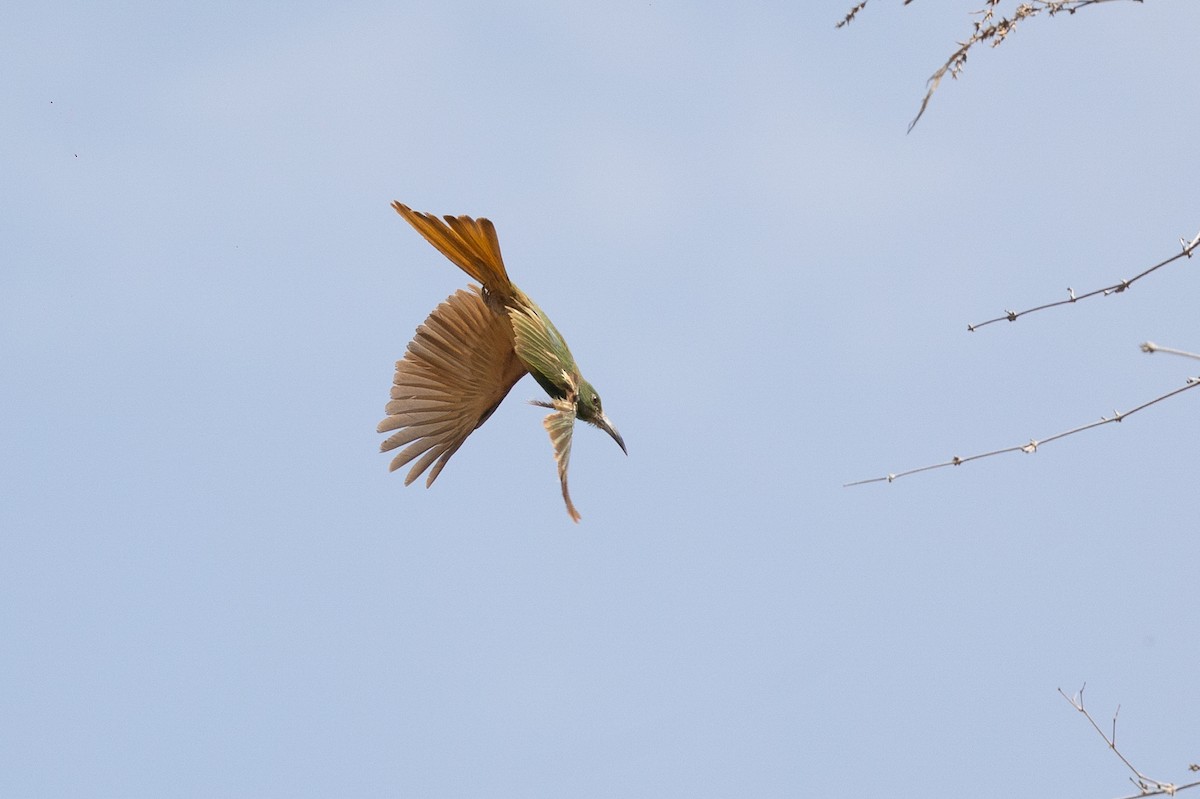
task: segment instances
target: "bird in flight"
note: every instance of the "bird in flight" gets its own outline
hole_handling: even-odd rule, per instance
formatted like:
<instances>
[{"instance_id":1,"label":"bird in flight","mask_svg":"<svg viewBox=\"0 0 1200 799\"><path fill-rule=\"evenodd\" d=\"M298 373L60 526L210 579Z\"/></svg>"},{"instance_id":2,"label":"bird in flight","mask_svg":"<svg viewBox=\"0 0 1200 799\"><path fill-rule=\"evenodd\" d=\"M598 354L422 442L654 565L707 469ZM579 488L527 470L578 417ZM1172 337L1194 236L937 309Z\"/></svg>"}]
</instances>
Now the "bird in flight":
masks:
<instances>
[{"instance_id":1,"label":"bird in flight","mask_svg":"<svg viewBox=\"0 0 1200 799\"><path fill-rule=\"evenodd\" d=\"M542 422L551 439L566 509L575 523L581 519L569 495L567 474L574 423L578 419L605 430L627 454L624 441L603 411L599 394L582 376L564 339L543 311L508 278L493 223L485 218L445 216L416 212L398 201L391 206L441 253L479 283L457 291L435 309L415 333L396 369L385 418L377 425L380 433L395 431L380 446L384 452L404 446L390 463L391 472L415 460L404 481L408 486L429 468L426 486L431 486L449 459L472 432L484 423L520 378L528 371L549 395L550 401L535 400L531 403L553 410Z\"/></svg>"}]
</instances>

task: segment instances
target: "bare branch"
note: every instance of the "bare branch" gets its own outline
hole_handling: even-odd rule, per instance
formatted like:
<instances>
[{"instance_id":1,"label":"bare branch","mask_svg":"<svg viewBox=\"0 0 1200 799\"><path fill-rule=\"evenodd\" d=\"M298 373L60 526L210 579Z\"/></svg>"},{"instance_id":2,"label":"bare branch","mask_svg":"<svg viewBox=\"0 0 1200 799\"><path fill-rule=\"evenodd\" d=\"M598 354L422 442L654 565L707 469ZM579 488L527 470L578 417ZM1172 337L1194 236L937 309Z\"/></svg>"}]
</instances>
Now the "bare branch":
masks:
<instances>
[{"instance_id":1,"label":"bare branch","mask_svg":"<svg viewBox=\"0 0 1200 799\"><path fill-rule=\"evenodd\" d=\"M1059 694L1083 715L1105 742L1109 748L1133 774L1131 781L1139 789L1139 793L1121 799L1137 799L1141 797L1162 795L1173 796L1180 791L1200 786L1200 781L1177 785L1153 779L1143 774L1121 753L1116 744L1116 726L1120 705L1113 716L1111 739L1101 728L1083 704L1083 693L1086 686L1086 682L1074 697L1069 697L1061 688L1057 689ZM1200 770L1189 765L1189 770Z\"/></svg>"},{"instance_id":2,"label":"bare branch","mask_svg":"<svg viewBox=\"0 0 1200 799\"><path fill-rule=\"evenodd\" d=\"M1188 357L1196 359L1200 359L1200 354L1190 352L1167 347L1163 347L1152 342L1147 341L1140 345L1141 350L1146 353L1161 352Z\"/></svg>"},{"instance_id":3,"label":"bare branch","mask_svg":"<svg viewBox=\"0 0 1200 799\"><path fill-rule=\"evenodd\" d=\"M857 15L867 4L868 0L863 0L852 7L844 18L835 25L835 28L841 28L852 22ZM904 0L905 5L909 4L913 0Z\"/></svg>"},{"instance_id":4,"label":"bare branch","mask_svg":"<svg viewBox=\"0 0 1200 799\"><path fill-rule=\"evenodd\" d=\"M1161 395L1126 412L1114 411L1112 415L1042 439L1031 439L1027 444L1008 447L965 457L956 456L946 461L880 477L861 480L843 484L843 488L879 482L893 482L899 478L922 472L949 466L958 466L971 461L1011 452L1023 452L1029 454L1036 452L1040 446L1062 438L1113 422L1121 422L1128 416L1200 385L1200 377L1187 378L1185 385Z\"/></svg>"},{"instance_id":5,"label":"bare branch","mask_svg":"<svg viewBox=\"0 0 1200 799\"><path fill-rule=\"evenodd\" d=\"M975 324L968 324L967 328L970 333L982 327L1001 321L1015 321L1020 317L1034 312L1069 304L1096 296L1106 296L1122 293L1132 286L1136 281L1177 260L1184 258L1190 258L1200 245L1200 232L1189 241L1181 238L1182 251L1157 263L1131 278L1119 281L1115 284L1078 295L1068 286L1068 298L1044 304L1018 312L1006 310L1004 315Z\"/></svg>"},{"instance_id":6,"label":"bare branch","mask_svg":"<svg viewBox=\"0 0 1200 799\"><path fill-rule=\"evenodd\" d=\"M908 131L912 130L925 112L932 96L946 75L957 78L964 68L970 48L981 42L990 41L992 47L999 46L1015 28L1018 22L1045 12L1050 16L1065 12L1071 15L1085 7L1116 0L1025 0L1019 3L1010 16L996 19L996 10L1002 0L984 0L984 8L972 13L980 18L973 23L973 33L964 41L958 43L958 49L953 52L943 65L936 70L926 83L928 87L916 116L909 124ZM867 0L863 0L854 6L836 26L840 28L848 25L867 4ZM1140 3L1144 0L1127 0ZM912 0L905 0L905 6Z\"/></svg>"},{"instance_id":7,"label":"bare branch","mask_svg":"<svg viewBox=\"0 0 1200 799\"><path fill-rule=\"evenodd\" d=\"M835 28L840 28L845 26L852 22L857 15L867 4L868 0L863 0L851 8L844 18L835 25Z\"/></svg>"},{"instance_id":8,"label":"bare branch","mask_svg":"<svg viewBox=\"0 0 1200 799\"><path fill-rule=\"evenodd\" d=\"M1200 781L1196 781L1189 783L1167 786L1157 789L1151 789L1148 785L1144 789L1139 786L1139 791L1138 793L1118 798L1121 799L1142 799L1143 797L1160 796L1173 796L1178 792L1193 788L1200 786Z\"/></svg>"}]
</instances>

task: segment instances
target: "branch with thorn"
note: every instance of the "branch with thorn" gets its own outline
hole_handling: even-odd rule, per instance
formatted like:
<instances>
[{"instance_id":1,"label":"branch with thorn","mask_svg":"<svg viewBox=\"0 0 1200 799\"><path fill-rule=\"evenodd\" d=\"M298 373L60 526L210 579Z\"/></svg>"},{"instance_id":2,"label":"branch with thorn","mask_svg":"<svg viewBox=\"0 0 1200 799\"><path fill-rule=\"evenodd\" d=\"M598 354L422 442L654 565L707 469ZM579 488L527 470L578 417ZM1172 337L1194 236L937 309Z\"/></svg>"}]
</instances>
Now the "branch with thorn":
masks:
<instances>
[{"instance_id":1,"label":"branch with thorn","mask_svg":"<svg viewBox=\"0 0 1200 799\"><path fill-rule=\"evenodd\" d=\"M1068 696L1061 688L1057 689L1059 694L1071 704L1076 710L1084 715L1087 720L1105 742L1108 747L1133 774L1130 780L1138 789L1139 793L1121 799L1139 799L1139 797L1163 795L1174 796L1177 792L1199 786L1200 781L1179 785L1150 778L1141 772L1121 753L1116 744L1116 726L1120 708L1119 705L1113 715L1111 737L1103 730L1084 706L1083 695L1086 686L1086 682L1074 697ZM1189 771L1200 771L1200 765L1190 764Z\"/></svg>"},{"instance_id":2,"label":"branch with thorn","mask_svg":"<svg viewBox=\"0 0 1200 799\"><path fill-rule=\"evenodd\" d=\"M1112 415L1042 439L1031 439L1028 443L982 453L965 457L954 456L950 460L879 477L866 479L843 484L843 488L879 482L893 482L901 477L950 466L959 466L968 462L1011 452L1035 453L1039 447L1056 440L1113 422L1120 422L1129 416L1151 406L1184 392L1200 386L1200 376L1187 378L1184 385L1141 404L1126 412L1114 411ZM1139 346L1146 353L1161 352L1199 359L1200 354L1160 346L1151 342L1146 342Z\"/></svg>"},{"instance_id":3,"label":"branch with thorn","mask_svg":"<svg viewBox=\"0 0 1200 799\"><path fill-rule=\"evenodd\" d=\"M1200 232L1190 240L1180 238L1181 251L1157 263L1131 278L1122 280L1110 286L1094 290L1078 296L1068 287L1068 299L1048 303L1017 312L1008 310L1001 316L983 322L967 325L968 332L973 332L982 327L1001 321L1013 322L1020 317L1034 312L1069 304L1096 296L1106 296L1123 293L1137 281L1163 267L1183 258L1191 258L1200 245Z\"/></svg>"}]
</instances>

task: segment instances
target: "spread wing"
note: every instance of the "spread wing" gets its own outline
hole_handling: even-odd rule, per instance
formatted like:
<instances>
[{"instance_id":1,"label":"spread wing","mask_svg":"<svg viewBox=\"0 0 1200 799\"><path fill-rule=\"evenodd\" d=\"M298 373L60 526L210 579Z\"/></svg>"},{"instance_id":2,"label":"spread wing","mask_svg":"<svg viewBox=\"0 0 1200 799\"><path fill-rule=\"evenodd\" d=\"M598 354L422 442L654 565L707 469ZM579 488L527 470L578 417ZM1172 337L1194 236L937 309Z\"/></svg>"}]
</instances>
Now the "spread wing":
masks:
<instances>
[{"instance_id":1,"label":"spread wing","mask_svg":"<svg viewBox=\"0 0 1200 799\"><path fill-rule=\"evenodd\" d=\"M425 485L430 487L449 459L473 431L487 419L526 370L514 352L511 325L505 316L489 310L475 285L458 291L437 307L416 332L403 358L397 362L390 402L386 406L387 417L379 423L378 432L397 431L380 445L383 452L408 444L389 464L392 472L417 458L404 480L407 486L433 464Z\"/></svg>"},{"instance_id":2,"label":"spread wing","mask_svg":"<svg viewBox=\"0 0 1200 799\"><path fill-rule=\"evenodd\" d=\"M581 517L571 500L568 488L568 469L572 438L576 415L572 402L560 401L552 405L557 411L546 416L543 423L549 435L554 448L563 497L568 511L573 521L578 523Z\"/></svg>"}]
</instances>

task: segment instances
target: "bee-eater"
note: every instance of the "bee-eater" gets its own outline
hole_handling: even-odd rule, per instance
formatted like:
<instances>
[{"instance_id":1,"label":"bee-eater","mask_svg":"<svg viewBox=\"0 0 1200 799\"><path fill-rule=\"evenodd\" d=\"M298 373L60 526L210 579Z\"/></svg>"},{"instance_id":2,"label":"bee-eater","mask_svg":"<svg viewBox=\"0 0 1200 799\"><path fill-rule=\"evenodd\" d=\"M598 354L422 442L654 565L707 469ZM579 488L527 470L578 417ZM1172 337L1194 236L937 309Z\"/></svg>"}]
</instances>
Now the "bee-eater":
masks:
<instances>
[{"instance_id":1,"label":"bee-eater","mask_svg":"<svg viewBox=\"0 0 1200 799\"><path fill-rule=\"evenodd\" d=\"M569 496L567 474L574 423L577 418L606 431L627 454L623 439L602 410L599 394L583 377L561 335L543 311L508 278L493 223L485 218L444 216L444 221L431 214L416 212L398 201L391 206L439 251L478 283L457 291L435 309L416 332L396 370L385 417L378 426L378 432L397 431L382 443L381 452L408 444L389 464L392 472L419 457L404 479L407 486L433 464L425 484L431 486L451 456L460 448L468 436L488 419L516 382L528 371L549 395L550 402L535 400L531 403L554 410L542 422L551 437L566 509L576 523L581 519Z\"/></svg>"}]
</instances>

